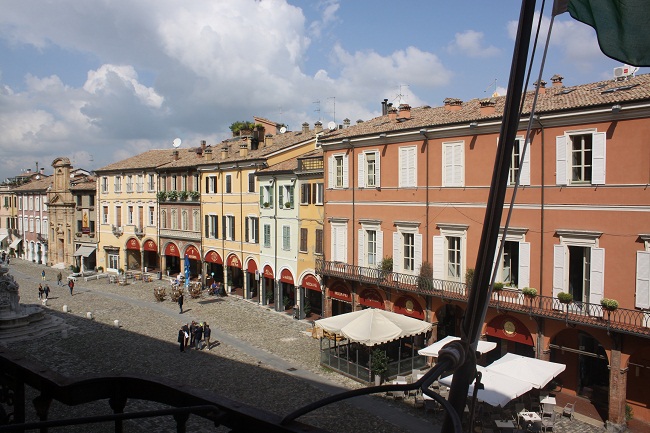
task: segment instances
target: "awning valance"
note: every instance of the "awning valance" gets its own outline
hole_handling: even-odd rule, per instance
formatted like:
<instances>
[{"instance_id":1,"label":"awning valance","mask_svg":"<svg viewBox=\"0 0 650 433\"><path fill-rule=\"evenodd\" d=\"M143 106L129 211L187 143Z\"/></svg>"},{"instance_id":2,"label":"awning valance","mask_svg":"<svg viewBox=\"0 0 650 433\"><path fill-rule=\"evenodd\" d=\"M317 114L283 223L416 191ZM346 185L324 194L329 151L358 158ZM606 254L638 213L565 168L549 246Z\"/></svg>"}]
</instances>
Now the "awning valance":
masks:
<instances>
[{"instance_id":1,"label":"awning valance","mask_svg":"<svg viewBox=\"0 0 650 433\"><path fill-rule=\"evenodd\" d=\"M440 350L447 344L452 341L461 339L458 337L452 336L448 336L440 340L425 348L418 350L419 355L437 357ZM496 348L496 343L492 342L485 341L479 340L478 342L477 351L482 354L490 351Z\"/></svg>"},{"instance_id":2,"label":"awning valance","mask_svg":"<svg viewBox=\"0 0 650 433\"><path fill-rule=\"evenodd\" d=\"M22 240L23 239L17 238L13 240L13 241L9 246L10 249L15 249Z\"/></svg>"},{"instance_id":3,"label":"awning valance","mask_svg":"<svg viewBox=\"0 0 650 433\"><path fill-rule=\"evenodd\" d=\"M87 257L93 253L96 249L96 247L94 246L81 245L75 252L72 256L80 256Z\"/></svg>"},{"instance_id":4,"label":"awning valance","mask_svg":"<svg viewBox=\"0 0 650 433\"><path fill-rule=\"evenodd\" d=\"M424 321L388 311L376 309L366 309L315 321L315 326L335 334L341 335L353 342L358 342L367 346L378 345L402 338L420 334L432 330L432 324Z\"/></svg>"}]
</instances>

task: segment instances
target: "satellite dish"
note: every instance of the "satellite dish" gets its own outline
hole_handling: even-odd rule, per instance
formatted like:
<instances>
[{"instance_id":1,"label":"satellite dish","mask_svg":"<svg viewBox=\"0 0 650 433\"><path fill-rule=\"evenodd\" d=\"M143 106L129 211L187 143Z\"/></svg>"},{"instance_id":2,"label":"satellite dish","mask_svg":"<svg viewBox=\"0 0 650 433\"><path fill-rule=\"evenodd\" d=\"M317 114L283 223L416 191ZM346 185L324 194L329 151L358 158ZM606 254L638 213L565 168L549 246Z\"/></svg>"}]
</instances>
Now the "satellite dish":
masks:
<instances>
[{"instance_id":1,"label":"satellite dish","mask_svg":"<svg viewBox=\"0 0 650 433\"><path fill-rule=\"evenodd\" d=\"M337 127L336 123L334 121L330 121L327 126L329 127L327 128L331 131L335 130Z\"/></svg>"},{"instance_id":2,"label":"satellite dish","mask_svg":"<svg viewBox=\"0 0 650 433\"><path fill-rule=\"evenodd\" d=\"M287 128L283 126L284 127L281 127L279 131L280 131L281 134L284 134L287 130Z\"/></svg>"},{"instance_id":3,"label":"satellite dish","mask_svg":"<svg viewBox=\"0 0 650 433\"><path fill-rule=\"evenodd\" d=\"M182 140L179 138L175 138L172 144L174 148L177 148L181 146Z\"/></svg>"}]
</instances>

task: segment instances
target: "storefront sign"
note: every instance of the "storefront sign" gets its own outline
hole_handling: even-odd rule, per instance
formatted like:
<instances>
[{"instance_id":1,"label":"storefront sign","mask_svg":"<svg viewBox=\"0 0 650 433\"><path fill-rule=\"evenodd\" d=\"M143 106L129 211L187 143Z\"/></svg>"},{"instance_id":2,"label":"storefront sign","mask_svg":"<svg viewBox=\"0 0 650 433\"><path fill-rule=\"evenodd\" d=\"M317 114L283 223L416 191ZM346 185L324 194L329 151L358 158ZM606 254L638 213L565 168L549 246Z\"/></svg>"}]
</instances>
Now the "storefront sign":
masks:
<instances>
[{"instance_id":1,"label":"storefront sign","mask_svg":"<svg viewBox=\"0 0 650 433\"><path fill-rule=\"evenodd\" d=\"M281 272L280 277L280 281L286 283L290 284L294 284L294 279L292 274L291 271L287 269L283 269Z\"/></svg>"},{"instance_id":2,"label":"storefront sign","mask_svg":"<svg viewBox=\"0 0 650 433\"><path fill-rule=\"evenodd\" d=\"M144 250L147 251L157 252L158 251L156 243L152 240L147 240L144 245Z\"/></svg>"},{"instance_id":3,"label":"storefront sign","mask_svg":"<svg viewBox=\"0 0 650 433\"><path fill-rule=\"evenodd\" d=\"M274 275L273 271L269 265L266 265L263 270L263 274L264 278L274 279Z\"/></svg>"},{"instance_id":4,"label":"storefront sign","mask_svg":"<svg viewBox=\"0 0 650 433\"><path fill-rule=\"evenodd\" d=\"M372 289L366 289L360 294L359 299L359 304L370 307L380 309L385 309L383 301L381 297L376 290Z\"/></svg>"},{"instance_id":5,"label":"storefront sign","mask_svg":"<svg viewBox=\"0 0 650 433\"><path fill-rule=\"evenodd\" d=\"M239 259L236 255L233 254L228 257L227 265L230 266L238 268L241 268L241 263Z\"/></svg>"},{"instance_id":6,"label":"storefront sign","mask_svg":"<svg viewBox=\"0 0 650 433\"><path fill-rule=\"evenodd\" d=\"M188 259L195 260L201 260L201 257L199 251L193 246L188 246L185 252L185 255L190 258Z\"/></svg>"},{"instance_id":7,"label":"storefront sign","mask_svg":"<svg viewBox=\"0 0 650 433\"><path fill-rule=\"evenodd\" d=\"M209 251L206 255L205 260L208 262L218 264L223 264L222 258L221 257L217 252L213 251Z\"/></svg>"},{"instance_id":8,"label":"storefront sign","mask_svg":"<svg viewBox=\"0 0 650 433\"><path fill-rule=\"evenodd\" d=\"M329 294L331 298L336 299L347 302L352 302L352 297L350 291L346 288L342 286L335 286L337 287L329 289Z\"/></svg>"},{"instance_id":9,"label":"storefront sign","mask_svg":"<svg viewBox=\"0 0 650 433\"><path fill-rule=\"evenodd\" d=\"M302 283L302 287L312 290L320 292L321 288L319 283L315 276L311 275L312 274L308 274L303 277Z\"/></svg>"},{"instance_id":10,"label":"storefront sign","mask_svg":"<svg viewBox=\"0 0 650 433\"><path fill-rule=\"evenodd\" d=\"M175 244L171 243L169 243L165 249L165 255L172 256L180 257L180 253L178 248Z\"/></svg>"},{"instance_id":11,"label":"storefront sign","mask_svg":"<svg viewBox=\"0 0 650 433\"><path fill-rule=\"evenodd\" d=\"M129 250L135 250L139 251L140 249L140 245L138 240L134 238L130 238L127 242L127 244L126 248Z\"/></svg>"}]
</instances>

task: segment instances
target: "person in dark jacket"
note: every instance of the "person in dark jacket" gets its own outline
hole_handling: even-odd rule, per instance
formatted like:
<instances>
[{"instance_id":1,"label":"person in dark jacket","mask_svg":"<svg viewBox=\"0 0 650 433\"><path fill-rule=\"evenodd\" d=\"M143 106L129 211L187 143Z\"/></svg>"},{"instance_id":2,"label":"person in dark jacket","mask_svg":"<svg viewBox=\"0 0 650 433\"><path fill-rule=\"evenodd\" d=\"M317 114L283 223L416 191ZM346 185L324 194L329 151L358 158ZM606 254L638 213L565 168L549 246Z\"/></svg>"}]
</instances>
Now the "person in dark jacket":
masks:
<instances>
[{"instance_id":1,"label":"person in dark jacket","mask_svg":"<svg viewBox=\"0 0 650 433\"><path fill-rule=\"evenodd\" d=\"M203 329L202 324L198 324L196 327L195 339L196 349L201 351L202 347L203 333Z\"/></svg>"},{"instance_id":2,"label":"person in dark jacket","mask_svg":"<svg viewBox=\"0 0 650 433\"><path fill-rule=\"evenodd\" d=\"M178 333L178 340L180 351L180 352L184 352L185 344L185 331L181 328Z\"/></svg>"},{"instance_id":3,"label":"person in dark jacket","mask_svg":"<svg viewBox=\"0 0 650 433\"><path fill-rule=\"evenodd\" d=\"M204 322L204 326L203 335L205 342L205 346L209 351L210 349L210 344L211 330L207 322Z\"/></svg>"},{"instance_id":4,"label":"person in dark jacket","mask_svg":"<svg viewBox=\"0 0 650 433\"><path fill-rule=\"evenodd\" d=\"M197 325L195 321L192 321L190 325L190 340L189 345L190 347L194 347L195 345L196 329Z\"/></svg>"},{"instance_id":5,"label":"person in dark jacket","mask_svg":"<svg viewBox=\"0 0 650 433\"><path fill-rule=\"evenodd\" d=\"M74 282L73 278L68 281L68 286L70 291L70 295L73 296Z\"/></svg>"},{"instance_id":6,"label":"person in dark jacket","mask_svg":"<svg viewBox=\"0 0 650 433\"><path fill-rule=\"evenodd\" d=\"M187 347L189 343L189 338L190 332L188 324L184 324L182 328L184 332L184 346Z\"/></svg>"},{"instance_id":7,"label":"person in dark jacket","mask_svg":"<svg viewBox=\"0 0 650 433\"><path fill-rule=\"evenodd\" d=\"M179 307L180 311L179 314L182 314L183 312L183 304L184 298L182 292L179 297L177 302L178 302Z\"/></svg>"}]
</instances>

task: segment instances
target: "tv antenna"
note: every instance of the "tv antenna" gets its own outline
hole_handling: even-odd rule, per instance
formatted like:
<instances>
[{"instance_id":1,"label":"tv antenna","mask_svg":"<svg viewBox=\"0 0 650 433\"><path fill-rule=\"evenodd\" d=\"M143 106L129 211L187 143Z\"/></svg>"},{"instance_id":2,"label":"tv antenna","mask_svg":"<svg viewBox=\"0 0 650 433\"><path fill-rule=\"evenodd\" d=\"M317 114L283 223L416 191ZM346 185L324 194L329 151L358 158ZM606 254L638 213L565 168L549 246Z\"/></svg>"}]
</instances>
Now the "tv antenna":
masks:
<instances>
[{"instance_id":1,"label":"tv antenna","mask_svg":"<svg viewBox=\"0 0 650 433\"><path fill-rule=\"evenodd\" d=\"M316 104L316 108L313 110L318 113L318 119L320 122L321 118L320 111L321 113L320 104L320 100L315 100L317 101L313 101L313 104Z\"/></svg>"},{"instance_id":2,"label":"tv antenna","mask_svg":"<svg viewBox=\"0 0 650 433\"><path fill-rule=\"evenodd\" d=\"M335 101L336 97L329 97L326 99L331 100L332 100L333 104L333 108L332 113L333 121L336 122L336 103Z\"/></svg>"},{"instance_id":3,"label":"tv antenna","mask_svg":"<svg viewBox=\"0 0 650 433\"><path fill-rule=\"evenodd\" d=\"M406 95L402 93L402 87L407 88L410 86L405 84L400 84L398 87L398 93L396 96L397 104L399 107L399 104L404 103L402 102L406 103Z\"/></svg>"}]
</instances>

